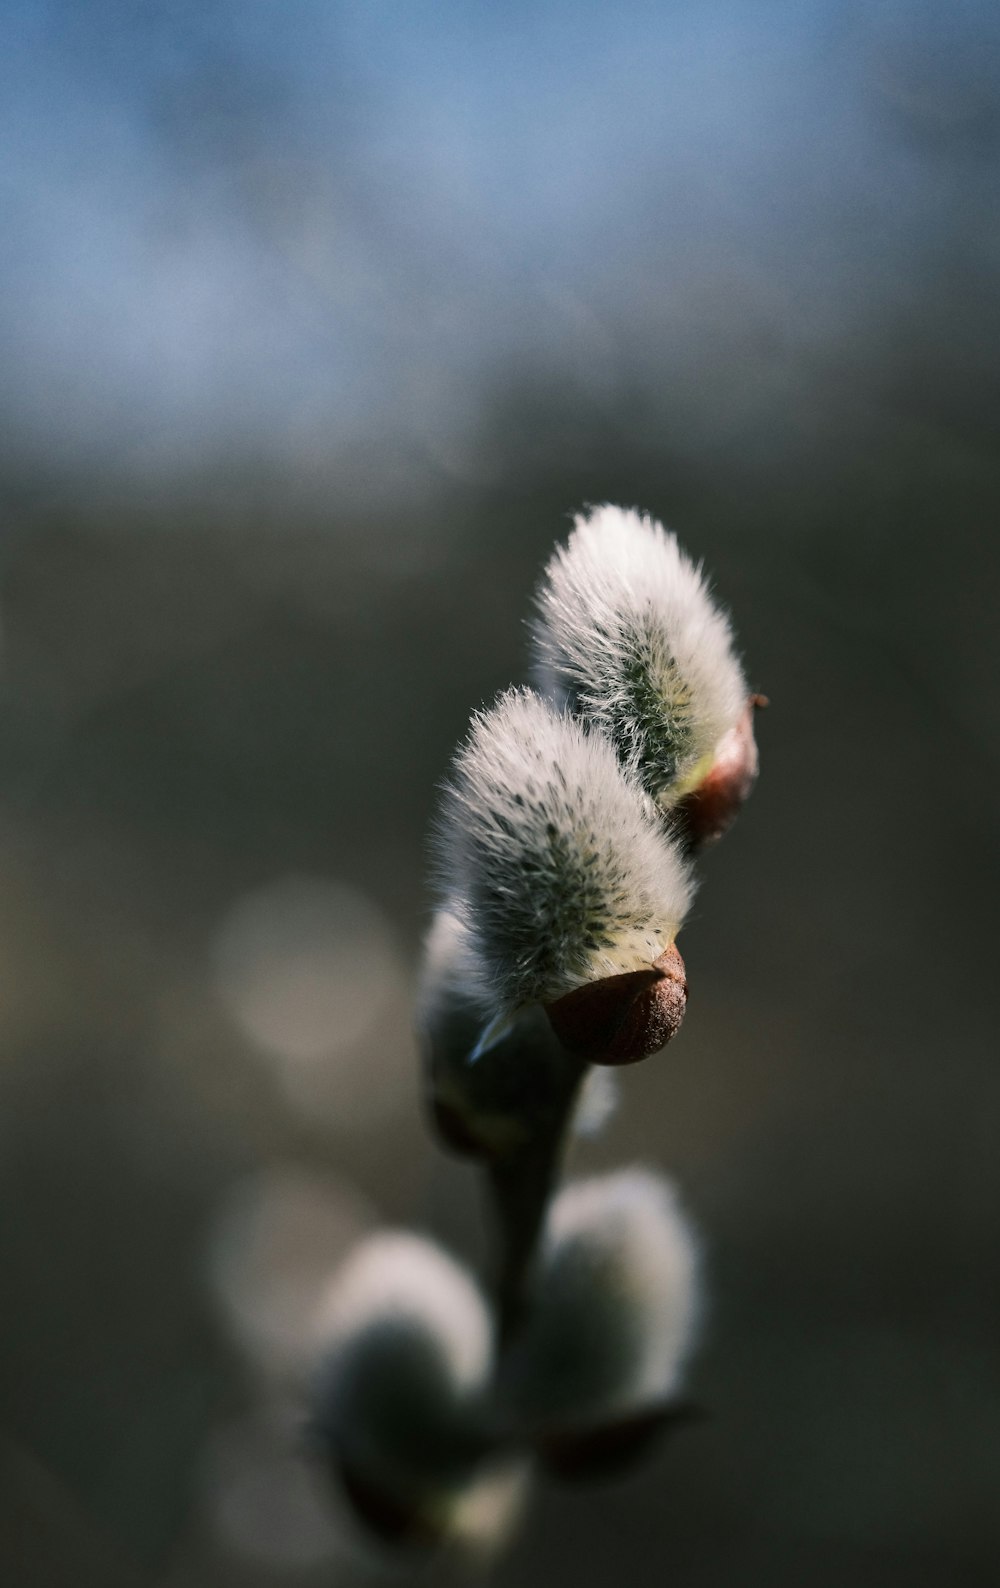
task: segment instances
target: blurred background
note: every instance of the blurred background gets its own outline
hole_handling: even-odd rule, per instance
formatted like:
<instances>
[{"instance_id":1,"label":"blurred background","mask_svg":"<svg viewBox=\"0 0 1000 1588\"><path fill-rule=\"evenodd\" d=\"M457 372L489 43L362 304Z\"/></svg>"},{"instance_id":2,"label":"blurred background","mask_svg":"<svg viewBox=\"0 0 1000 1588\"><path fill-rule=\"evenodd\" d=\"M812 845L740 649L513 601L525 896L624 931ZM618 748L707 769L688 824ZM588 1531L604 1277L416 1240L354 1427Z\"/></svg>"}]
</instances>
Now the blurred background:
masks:
<instances>
[{"instance_id":1,"label":"blurred background","mask_svg":"<svg viewBox=\"0 0 1000 1588\"><path fill-rule=\"evenodd\" d=\"M670 1168L705 1238L712 1307L691 1388L711 1411L627 1482L584 1496L543 1486L495 1583L887 1585L993 1584L1000 1559L1000 1084L996 1037L1000 343L1000 12L986 0L738 0L480 5L314 0L8 0L0 27L0 625L0 1381L0 1575L18 1588L303 1588L374 1580L302 1462L296 1381L310 1309L356 1233L384 1221L432 1230L477 1264L485 1255L473 1174L436 1151L422 1125L410 1022L434 793L471 710L525 674L528 597L551 547L583 502L635 503L676 529L733 612L752 686L767 692L760 787L732 834L712 855L683 945L693 996L681 1041L627 1078L623 1109L582 1166L641 1161Z\"/></svg>"}]
</instances>

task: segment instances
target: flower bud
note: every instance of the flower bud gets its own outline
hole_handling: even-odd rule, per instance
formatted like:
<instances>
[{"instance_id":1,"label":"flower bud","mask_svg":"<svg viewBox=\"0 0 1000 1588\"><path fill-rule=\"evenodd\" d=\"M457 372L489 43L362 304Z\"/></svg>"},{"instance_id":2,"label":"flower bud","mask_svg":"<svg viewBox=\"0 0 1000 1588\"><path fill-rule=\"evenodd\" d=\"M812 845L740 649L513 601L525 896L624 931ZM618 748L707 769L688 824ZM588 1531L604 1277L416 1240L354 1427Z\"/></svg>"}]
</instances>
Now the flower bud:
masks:
<instances>
[{"instance_id":1,"label":"flower bud","mask_svg":"<svg viewBox=\"0 0 1000 1588\"><path fill-rule=\"evenodd\" d=\"M757 771L751 721L746 714L748 691L735 653L729 620L713 602L701 571L683 554L674 536L649 517L608 505L577 516L569 542L552 557L537 598L539 615L535 625L536 670L546 697L598 728L663 812L669 812L716 774L714 789L702 805L688 804L684 831L691 846L724 830L749 791Z\"/></svg>"},{"instance_id":2,"label":"flower bud","mask_svg":"<svg viewBox=\"0 0 1000 1588\"><path fill-rule=\"evenodd\" d=\"M493 1021L469 991L467 930L452 910L444 909L437 914L428 939L418 1004L418 1032L424 1056L425 1092L432 1120L445 1145L461 1154L494 1162L524 1148L549 1117L561 1117L580 1080L581 1062L561 1045L540 1006L526 1005L507 1018Z\"/></svg>"},{"instance_id":3,"label":"flower bud","mask_svg":"<svg viewBox=\"0 0 1000 1588\"><path fill-rule=\"evenodd\" d=\"M693 892L690 873L676 845L657 823L654 805L620 767L610 744L528 691L511 691L474 721L470 738L458 753L441 823L442 868L467 936L468 997L504 1017L532 1002L550 1006L581 987L641 970L646 988L666 979L654 966L671 948ZM610 1008L600 1008L601 1037L615 1038L640 988L632 983L609 990ZM565 1023L573 1047L591 1057L601 1045L580 1032L580 1019ZM669 1033L660 1020L661 1039L644 1051L654 1051Z\"/></svg>"},{"instance_id":4,"label":"flower bud","mask_svg":"<svg viewBox=\"0 0 1000 1588\"><path fill-rule=\"evenodd\" d=\"M529 1304L510 1364L510 1388L517 1408L533 1430L541 1452L552 1456L554 1464L572 1468L575 1455L605 1455L640 1443L674 1404L695 1330L697 1311L697 1259L693 1236L668 1182L639 1168L570 1184L555 1200L548 1216Z\"/></svg>"},{"instance_id":5,"label":"flower bud","mask_svg":"<svg viewBox=\"0 0 1000 1588\"><path fill-rule=\"evenodd\" d=\"M360 1518L378 1535L401 1542L431 1543L449 1534L451 1518L477 1479L490 1442L487 1430L487 1395L493 1360L493 1327L485 1304L471 1277L434 1243L406 1233L381 1233L358 1246L335 1276L320 1319L321 1354L316 1386L313 1430L319 1446Z\"/></svg>"}]
</instances>

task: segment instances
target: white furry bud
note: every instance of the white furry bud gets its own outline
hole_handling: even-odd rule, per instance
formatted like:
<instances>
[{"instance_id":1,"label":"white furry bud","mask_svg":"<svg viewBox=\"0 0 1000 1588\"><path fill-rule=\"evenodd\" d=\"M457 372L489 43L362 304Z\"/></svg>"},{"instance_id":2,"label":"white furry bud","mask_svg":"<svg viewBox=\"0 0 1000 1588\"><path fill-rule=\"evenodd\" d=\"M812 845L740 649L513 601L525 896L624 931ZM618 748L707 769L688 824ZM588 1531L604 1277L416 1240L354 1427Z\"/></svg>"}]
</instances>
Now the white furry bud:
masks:
<instances>
[{"instance_id":1,"label":"white furry bud","mask_svg":"<svg viewBox=\"0 0 1000 1588\"><path fill-rule=\"evenodd\" d=\"M549 1003L585 984L652 965L672 945L693 891L690 874L676 847L656 824L653 804L622 772L610 744L526 690L514 690L474 720L470 737L457 755L440 831L445 875L468 935L466 966L474 997L503 1011L534 1002Z\"/></svg>"},{"instance_id":2,"label":"white furry bud","mask_svg":"<svg viewBox=\"0 0 1000 1588\"><path fill-rule=\"evenodd\" d=\"M720 741L735 729L747 704L748 690L734 652L730 623L711 598L703 575L659 522L633 511L605 505L577 516L567 544L554 552L537 598L539 615L534 628L539 682L547 697L602 730L624 763L662 808L671 808L700 784L712 768ZM755 749L753 767L739 797L744 797L756 771Z\"/></svg>"},{"instance_id":3,"label":"white furry bud","mask_svg":"<svg viewBox=\"0 0 1000 1588\"><path fill-rule=\"evenodd\" d=\"M555 1200L548 1215L531 1299L514 1365L514 1393L523 1413L533 1425L559 1430L592 1428L663 1404L677 1393L697 1321L697 1255L694 1239L669 1183L648 1171L633 1169L571 1183Z\"/></svg>"},{"instance_id":4,"label":"white furry bud","mask_svg":"<svg viewBox=\"0 0 1000 1588\"><path fill-rule=\"evenodd\" d=\"M468 984L468 930L451 909L439 910L428 938L418 1003L417 1028L424 1054L426 1094L432 1120L444 1143L457 1152L495 1162L525 1147L549 1117L562 1117L580 1082L580 1063L561 1046L541 1006L527 1005L505 1019L486 1022L486 1015Z\"/></svg>"},{"instance_id":5,"label":"white furry bud","mask_svg":"<svg viewBox=\"0 0 1000 1588\"><path fill-rule=\"evenodd\" d=\"M477 1476L487 1447L486 1400L493 1361L493 1330L488 1310L472 1278L436 1245L413 1234L387 1231L358 1246L333 1279L317 1332L322 1342L313 1424L317 1438L355 1507L371 1526L385 1534L430 1542L448 1531L448 1518Z\"/></svg>"}]
</instances>

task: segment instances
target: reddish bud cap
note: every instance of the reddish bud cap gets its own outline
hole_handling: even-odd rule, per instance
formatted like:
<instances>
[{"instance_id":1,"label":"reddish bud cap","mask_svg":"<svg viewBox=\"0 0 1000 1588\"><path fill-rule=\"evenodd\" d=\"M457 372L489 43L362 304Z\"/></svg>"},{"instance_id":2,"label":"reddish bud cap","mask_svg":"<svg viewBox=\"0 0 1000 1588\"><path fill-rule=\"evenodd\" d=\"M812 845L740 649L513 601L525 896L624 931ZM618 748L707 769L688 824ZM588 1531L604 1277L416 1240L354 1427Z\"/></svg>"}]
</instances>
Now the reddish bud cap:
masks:
<instances>
[{"instance_id":1,"label":"reddish bud cap","mask_svg":"<svg viewBox=\"0 0 1000 1588\"><path fill-rule=\"evenodd\" d=\"M564 1047L594 1064L619 1065L637 1062L660 1050L678 1032L687 1002L687 981L683 961L675 945L671 945L651 966L592 982L567 994L545 1007L555 1034Z\"/></svg>"},{"instance_id":2,"label":"reddish bud cap","mask_svg":"<svg viewBox=\"0 0 1000 1588\"><path fill-rule=\"evenodd\" d=\"M767 704L766 696L752 695L739 721L721 740L711 769L701 783L683 798L676 807L676 813L691 848L696 848L720 838L732 823L752 789L758 775L758 753L754 733L754 711Z\"/></svg>"}]
</instances>

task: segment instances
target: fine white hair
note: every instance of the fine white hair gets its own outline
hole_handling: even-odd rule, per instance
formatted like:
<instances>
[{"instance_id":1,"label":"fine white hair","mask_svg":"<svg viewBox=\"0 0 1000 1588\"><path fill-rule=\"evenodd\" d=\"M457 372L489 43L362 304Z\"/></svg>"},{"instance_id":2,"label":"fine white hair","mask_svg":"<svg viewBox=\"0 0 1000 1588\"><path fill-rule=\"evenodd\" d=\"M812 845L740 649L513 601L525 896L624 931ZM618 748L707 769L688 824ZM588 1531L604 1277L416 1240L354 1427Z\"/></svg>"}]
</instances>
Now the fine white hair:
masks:
<instances>
[{"instance_id":1,"label":"fine white hair","mask_svg":"<svg viewBox=\"0 0 1000 1588\"><path fill-rule=\"evenodd\" d=\"M316 1337L329 1357L344 1353L373 1326L394 1325L403 1330L418 1328L433 1340L458 1391L472 1391L482 1386L493 1359L493 1329L488 1309L471 1275L434 1242L405 1231L386 1231L374 1235L356 1247L334 1275L316 1318Z\"/></svg>"},{"instance_id":2,"label":"fine white hair","mask_svg":"<svg viewBox=\"0 0 1000 1588\"><path fill-rule=\"evenodd\" d=\"M665 1401L677 1392L698 1322L698 1255L694 1237L668 1181L648 1171L637 1168L571 1183L558 1196L548 1212L534 1284L532 1309L518 1348L514 1394L523 1411L534 1420L569 1424L600 1420Z\"/></svg>"},{"instance_id":3,"label":"fine white hair","mask_svg":"<svg viewBox=\"0 0 1000 1588\"><path fill-rule=\"evenodd\" d=\"M635 782L624 774L609 742L527 690L512 690L473 721L471 734L456 756L439 831L442 871L467 935L464 968L494 1007L512 1009L533 1001L547 1002L589 981L652 963L673 943L693 892L690 872L676 847L656 821L655 807Z\"/></svg>"},{"instance_id":4,"label":"fine white hair","mask_svg":"<svg viewBox=\"0 0 1000 1588\"><path fill-rule=\"evenodd\" d=\"M555 1200L547 1217L542 1252L543 1271L567 1293L606 1290L630 1304L639 1323L627 1397L637 1402L670 1393L677 1385L693 1339L698 1311L698 1254L693 1231L680 1209L674 1187L663 1177L638 1167L570 1183Z\"/></svg>"},{"instance_id":5,"label":"fine white hair","mask_svg":"<svg viewBox=\"0 0 1000 1588\"><path fill-rule=\"evenodd\" d=\"M440 1024L441 1019L457 1012L482 1024L482 1019L489 1011L490 1004L482 1001L482 973L463 913L462 902L448 898L436 912L425 940L424 954L416 995L416 1023L418 1030L428 1030Z\"/></svg>"},{"instance_id":6,"label":"fine white hair","mask_svg":"<svg viewBox=\"0 0 1000 1588\"><path fill-rule=\"evenodd\" d=\"M492 1316L470 1275L432 1242L405 1232L384 1232L362 1243L336 1273L317 1323L313 1429L317 1444L347 1481L371 1486L411 1514L440 1513L441 1501L474 1482L485 1447L485 1409L494 1360Z\"/></svg>"},{"instance_id":7,"label":"fine white hair","mask_svg":"<svg viewBox=\"0 0 1000 1588\"><path fill-rule=\"evenodd\" d=\"M747 701L747 688L734 650L730 621L714 603L701 570L682 551L674 535L648 516L608 504L577 515L568 542L553 553L537 596L538 615L534 628L537 679L547 697L600 728L652 797L667 806L684 793L703 763L706 771L720 737L734 726Z\"/></svg>"}]
</instances>

